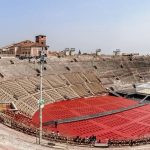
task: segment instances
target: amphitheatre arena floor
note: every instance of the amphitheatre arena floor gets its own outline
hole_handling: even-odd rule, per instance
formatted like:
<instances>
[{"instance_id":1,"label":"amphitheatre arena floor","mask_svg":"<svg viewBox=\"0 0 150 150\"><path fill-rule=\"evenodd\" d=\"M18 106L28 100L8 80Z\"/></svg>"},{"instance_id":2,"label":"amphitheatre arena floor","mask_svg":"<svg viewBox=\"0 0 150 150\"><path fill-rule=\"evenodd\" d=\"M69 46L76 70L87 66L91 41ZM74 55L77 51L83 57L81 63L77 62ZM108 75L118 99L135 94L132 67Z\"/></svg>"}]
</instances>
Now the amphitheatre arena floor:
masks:
<instances>
[{"instance_id":1,"label":"amphitheatre arena floor","mask_svg":"<svg viewBox=\"0 0 150 150\"><path fill-rule=\"evenodd\" d=\"M81 116L81 121L73 121L66 123L58 124L56 129L54 125L44 126L50 131L54 130L58 130L61 135L72 137L78 136L85 137L89 137L94 134L97 138L97 140L105 141L105 142L109 139L129 139L134 138L136 139L148 135L150 131L150 127L148 122L150 118L149 109L150 109L150 105L139 106L130 110L122 110L122 108L127 108L137 105L137 102L135 101L119 97L109 96L98 96L96 97L82 98L69 101L63 101L51 104L46 105L43 109L43 123L47 122L52 121L57 119L63 120L67 118L80 118ZM84 116L94 115L98 113L103 115L103 112L111 112L108 115L85 120L82 120ZM37 123L39 122L39 115L38 110L33 117L33 121ZM119 112L113 114L111 110L119 110Z\"/></svg>"},{"instance_id":2,"label":"amphitheatre arena floor","mask_svg":"<svg viewBox=\"0 0 150 150\"><path fill-rule=\"evenodd\" d=\"M0 125L0 150L59 150L78 150L94 150L99 149L103 150L103 149L103 148L93 148L85 147L73 146L69 146L56 143L56 147L54 148L47 147L47 145L48 141L42 141L43 145L41 146L36 144L36 140L35 137L30 136L19 132L5 126L1 124ZM105 148L107 150L148 150L150 149L150 145L142 145L144 146L133 147L129 147L111 148Z\"/></svg>"}]
</instances>

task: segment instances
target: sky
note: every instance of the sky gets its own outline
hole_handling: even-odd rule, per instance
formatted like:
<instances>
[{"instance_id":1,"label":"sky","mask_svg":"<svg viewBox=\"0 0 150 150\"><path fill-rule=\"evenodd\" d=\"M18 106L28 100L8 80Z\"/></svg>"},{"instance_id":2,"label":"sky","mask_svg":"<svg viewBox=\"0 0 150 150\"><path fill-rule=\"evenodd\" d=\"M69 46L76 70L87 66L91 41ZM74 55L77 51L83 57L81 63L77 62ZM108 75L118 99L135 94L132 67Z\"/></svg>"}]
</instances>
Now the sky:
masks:
<instances>
[{"instance_id":1,"label":"sky","mask_svg":"<svg viewBox=\"0 0 150 150\"><path fill-rule=\"evenodd\" d=\"M47 43L50 47L49 49L53 51L55 50L60 51L66 48L76 48L77 52L79 49L83 52L95 52L95 50L100 48L102 51L102 53L111 54L114 49L119 49L123 52L137 52L141 54L150 54L150 0L0 0L0 47L25 40L30 40L34 41L34 38L36 35L43 34L47 36Z\"/></svg>"}]
</instances>

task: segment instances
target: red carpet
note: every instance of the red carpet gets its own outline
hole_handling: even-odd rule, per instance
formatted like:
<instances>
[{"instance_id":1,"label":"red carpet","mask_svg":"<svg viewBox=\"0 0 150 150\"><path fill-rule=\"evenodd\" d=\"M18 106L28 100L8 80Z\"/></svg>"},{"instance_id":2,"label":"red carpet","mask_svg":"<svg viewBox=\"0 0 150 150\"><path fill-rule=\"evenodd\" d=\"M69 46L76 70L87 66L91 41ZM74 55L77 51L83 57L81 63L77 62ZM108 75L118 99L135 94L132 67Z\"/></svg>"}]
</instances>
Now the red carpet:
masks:
<instances>
[{"instance_id":1,"label":"red carpet","mask_svg":"<svg viewBox=\"0 0 150 150\"><path fill-rule=\"evenodd\" d=\"M63 124L59 124L57 128L57 129L51 126L48 126L47 129L51 130L58 130L62 135L69 136L77 136L75 135L83 136L87 136L96 135L98 139L104 140L110 138L108 139L113 139L136 138L140 136L146 135L150 134L150 105L146 105L141 107L111 115L103 117L88 120L69 123ZM83 98L72 100L57 102L52 104L46 105L43 109L43 122L48 122L46 121L61 119L74 117L87 115L90 114L96 114L96 113L108 111L118 109L136 104L137 102L123 98L116 97L110 96L101 96L99 97ZM38 113L37 111L33 117L33 122L38 124L39 120Z\"/></svg>"}]
</instances>

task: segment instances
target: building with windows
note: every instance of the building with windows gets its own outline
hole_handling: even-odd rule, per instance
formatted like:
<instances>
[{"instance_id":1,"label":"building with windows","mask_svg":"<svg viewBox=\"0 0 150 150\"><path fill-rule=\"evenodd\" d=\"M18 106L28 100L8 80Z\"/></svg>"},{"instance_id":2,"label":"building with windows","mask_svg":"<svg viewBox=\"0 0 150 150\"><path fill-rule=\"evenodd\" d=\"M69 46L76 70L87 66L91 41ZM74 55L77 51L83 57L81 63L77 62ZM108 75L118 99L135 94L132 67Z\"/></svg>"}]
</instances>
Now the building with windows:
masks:
<instances>
[{"instance_id":1,"label":"building with windows","mask_svg":"<svg viewBox=\"0 0 150 150\"><path fill-rule=\"evenodd\" d=\"M49 46L46 45L46 36L44 35L39 35L35 37L35 42L29 40L21 41L22 42L12 44L4 47L0 49L0 54L3 55L7 55L22 56L30 57L30 56L32 57L39 56L41 52L42 49L44 49L46 55L47 53L47 51Z\"/></svg>"}]
</instances>

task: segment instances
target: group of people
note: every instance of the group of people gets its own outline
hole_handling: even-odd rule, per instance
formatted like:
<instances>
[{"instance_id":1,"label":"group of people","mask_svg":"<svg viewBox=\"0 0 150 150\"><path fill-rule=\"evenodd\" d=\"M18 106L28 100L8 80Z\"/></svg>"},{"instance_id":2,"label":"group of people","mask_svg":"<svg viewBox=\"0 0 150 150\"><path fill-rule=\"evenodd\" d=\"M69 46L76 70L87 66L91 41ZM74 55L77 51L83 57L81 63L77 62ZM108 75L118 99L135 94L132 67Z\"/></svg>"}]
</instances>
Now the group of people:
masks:
<instances>
[{"instance_id":1,"label":"group of people","mask_svg":"<svg viewBox=\"0 0 150 150\"><path fill-rule=\"evenodd\" d=\"M131 139L126 140L128 139L124 140L108 140L108 144L111 146L135 146L139 145L150 144L150 138L145 138L147 137L144 138L134 139L135 140Z\"/></svg>"},{"instance_id":2,"label":"group of people","mask_svg":"<svg viewBox=\"0 0 150 150\"><path fill-rule=\"evenodd\" d=\"M55 139L59 139L60 138L60 134L59 131L54 132L56 131L52 131L50 134L50 138Z\"/></svg>"},{"instance_id":3,"label":"group of people","mask_svg":"<svg viewBox=\"0 0 150 150\"><path fill-rule=\"evenodd\" d=\"M97 141L97 139L95 135L93 135L89 137L87 136L88 137L83 137L77 136L73 138L68 138L61 135L60 135L59 131L53 131L49 134L49 138L52 140L64 142L72 143L73 145L73 143L82 144L87 144L85 145L90 144L94 144L95 142L99 142L101 141Z\"/></svg>"},{"instance_id":4,"label":"group of people","mask_svg":"<svg viewBox=\"0 0 150 150\"><path fill-rule=\"evenodd\" d=\"M94 145L96 143L100 143L102 142L98 139L97 138L95 135L93 135L89 137L88 136L84 137L77 136L73 138L68 138L60 135L59 131L56 132L52 131L50 135L50 138L55 140L59 140L64 142L73 143L81 144L90 145ZM109 146L134 146L138 145L149 144L150 142L150 138L140 138L142 139L138 138L140 139L133 139L135 140L131 139L121 140L108 139L107 141Z\"/></svg>"},{"instance_id":5,"label":"group of people","mask_svg":"<svg viewBox=\"0 0 150 150\"><path fill-rule=\"evenodd\" d=\"M94 144L97 140L96 136L94 135L93 135L89 137L83 137L77 136L72 140L75 142L79 144Z\"/></svg>"}]
</instances>

